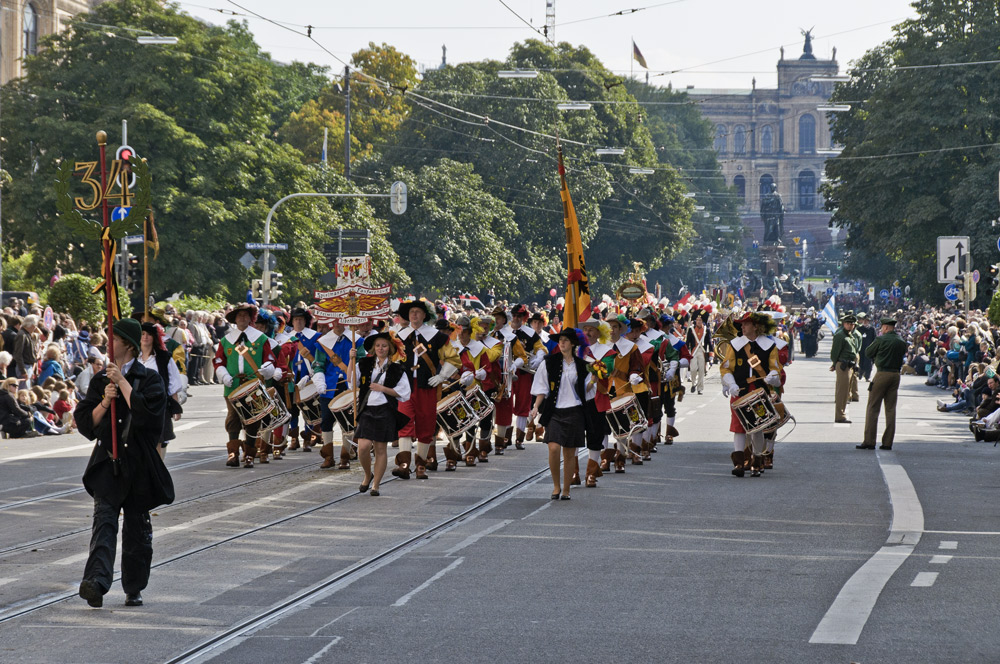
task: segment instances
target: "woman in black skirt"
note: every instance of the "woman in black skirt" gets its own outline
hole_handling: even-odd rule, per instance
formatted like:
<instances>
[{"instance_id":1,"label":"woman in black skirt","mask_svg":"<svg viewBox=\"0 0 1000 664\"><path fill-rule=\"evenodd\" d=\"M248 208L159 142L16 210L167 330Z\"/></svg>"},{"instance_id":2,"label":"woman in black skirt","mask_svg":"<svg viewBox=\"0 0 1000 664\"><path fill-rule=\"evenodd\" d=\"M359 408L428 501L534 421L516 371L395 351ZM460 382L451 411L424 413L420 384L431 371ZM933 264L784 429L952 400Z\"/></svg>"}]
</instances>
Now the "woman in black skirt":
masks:
<instances>
[{"instance_id":1,"label":"woman in black skirt","mask_svg":"<svg viewBox=\"0 0 1000 664\"><path fill-rule=\"evenodd\" d=\"M593 426L584 407L587 397L586 385L588 374L585 361L573 353L580 342L576 330L571 328L561 331L557 337L558 351L548 355L538 367L532 384L531 393L536 397L529 421L540 413L540 422L545 431L544 437L549 449L549 465L554 485L553 499L569 500L571 478L578 469L577 449L584 446L587 430ZM564 477L560 485L560 448L564 463Z\"/></svg>"},{"instance_id":2,"label":"woman in black skirt","mask_svg":"<svg viewBox=\"0 0 1000 664\"><path fill-rule=\"evenodd\" d=\"M358 457L365 472L365 481L359 488L359 492L368 492L370 487L370 495L378 497L380 482L387 465L387 443L398 439L399 417L407 417L398 413L398 403L410 399L410 389L403 365L391 360L395 345L389 333L380 333L366 338L364 345L367 355L355 363L355 380L358 385L358 420L355 437L358 447ZM371 452L373 444L375 452L374 473L371 466ZM352 359L357 355L353 347L350 352Z\"/></svg>"}]
</instances>

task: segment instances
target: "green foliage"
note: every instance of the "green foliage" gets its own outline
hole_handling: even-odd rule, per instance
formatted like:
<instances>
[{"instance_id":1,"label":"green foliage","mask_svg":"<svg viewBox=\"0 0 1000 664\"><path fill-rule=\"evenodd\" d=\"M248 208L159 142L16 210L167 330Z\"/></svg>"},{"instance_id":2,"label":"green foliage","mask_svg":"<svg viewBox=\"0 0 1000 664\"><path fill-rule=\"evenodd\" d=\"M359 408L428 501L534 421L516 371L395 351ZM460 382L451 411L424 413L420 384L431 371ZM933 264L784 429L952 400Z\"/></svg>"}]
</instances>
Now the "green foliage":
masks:
<instances>
[{"instance_id":1,"label":"green foliage","mask_svg":"<svg viewBox=\"0 0 1000 664\"><path fill-rule=\"evenodd\" d=\"M993 295L988 308L987 314L989 322L994 326L1000 326L1000 290L993 293Z\"/></svg>"},{"instance_id":2,"label":"green foliage","mask_svg":"<svg viewBox=\"0 0 1000 664\"><path fill-rule=\"evenodd\" d=\"M100 4L89 14L80 15L67 30L48 39L46 48L28 62L26 76L3 87L5 165L13 179L4 192L5 242L17 252L33 250L31 274L51 274L52 265L61 264L66 271L99 274L100 243L81 236L56 218L56 192L53 184L60 161L97 160L96 130L109 131L109 153L115 149L114 138L123 118L129 120L129 141L148 161L153 181L152 198L161 247L160 258L149 266L152 292L174 291L241 299L251 275L238 264L246 241L262 241L264 220L273 204L288 193L313 191L314 175L294 148L274 140L274 128L290 110L285 101L315 95L323 69L311 65L295 66L289 71L270 61L254 42L245 25L233 22L223 28L207 25L155 0L125 0ZM328 269L320 260L299 260L304 255L315 257L333 220L328 202L306 198L283 206L275 213L274 240L288 242L291 250L279 256L278 270L303 293ZM94 24L122 26L178 36L179 44L165 48L144 47ZM75 177L70 195L87 196L87 189ZM96 210L85 214L99 218Z\"/></svg>"},{"instance_id":3,"label":"green foliage","mask_svg":"<svg viewBox=\"0 0 1000 664\"><path fill-rule=\"evenodd\" d=\"M92 294L92 290L100 280L80 274L64 274L61 279L52 286L47 299L47 303L54 311L68 313L76 322L85 321L93 324L104 320L106 315L104 297L103 293ZM119 289L119 307L123 317L128 317L132 313L132 308L123 289Z\"/></svg>"},{"instance_id":4,"label":"green foliage","mask_svg":"<svg viewBox=\"0 0 1000 664\"><path fill-rule=\"evenodd\" d=\"M851 112L837 114L832 136L845 147L842 156L827 162L826 173L833 183L825 189L836 223L848 229L847 246L851 252L849 274L871 278L890 276L912 286L915 296L941 299L940 287L936 282L936 236L969 235L972 239L973 266L987 264L993 260L995 236L989 222L1000 214L996 193L996 174L1000 168L1000 118L995 111L1000 103L1000 69L995 65L908 69L914 66L995 60L1000 36L1000 8L994 3L924 0L914 5L919 15L896 26L894 38L867 53L854 65L852 82L837 86L831 101L851 103Z\"/></svg>"},{"instance_id":5,"label":"green foliage","mask_svg":"<svg viewBox=\"0 0 1000 664\"><path fill-rule=\"evenodd\" d=\"M34 256L30 251L21 253L15 256L5 250L3 257L3 290L14 291L24 290L39 292L48 286L48 277L38 275L28 276Z\"/></svg>"},{"instance_id":6,"label":"green foliage","mask_svg":"<svg viewBox=\"0 0 1000 664\"><path fill-rule=\"evenodd\" d=\"M157 302L154 306L158 308L163 308L168 304L172 305L177 311L182 313L191 310L198 310L212 312L221 310L227 305L227 300L223 298L204 297L192 296L181 296L176 300L168 302L166 301Z\"/></svg>"}]
</instances>

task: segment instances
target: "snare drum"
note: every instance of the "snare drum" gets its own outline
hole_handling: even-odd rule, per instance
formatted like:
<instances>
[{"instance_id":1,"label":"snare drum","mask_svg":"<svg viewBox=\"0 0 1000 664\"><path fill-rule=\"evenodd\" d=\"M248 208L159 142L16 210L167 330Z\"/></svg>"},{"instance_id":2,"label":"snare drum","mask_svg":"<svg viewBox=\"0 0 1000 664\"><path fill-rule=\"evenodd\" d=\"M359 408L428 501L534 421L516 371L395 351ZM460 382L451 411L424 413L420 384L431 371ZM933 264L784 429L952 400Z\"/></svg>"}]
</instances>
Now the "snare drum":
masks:
<instances>
[{"instance_id":1,"label":"snare drum","mask_svg":"<svg viewBox=\"0 0 1000 664\"><path fill-rule=\"evenodd\" d=\"M619 437L627 436L646 428L647 422L642 412L637 398L632 393L612 400L610 408L605 414L613 435Z\"/></svg>"},{"instance_id":2,"label":"snare drum","mask_svg":"<svg viewBox=\"0 0 1000 664\"><path fill-rule=\"evenodd\" d=\"M310 382L296 387L296 404L300 411L305 424L312 426L319 425L322 421L322 413L318 390L314 384Z\"/></svg>"},{"instance_id":3,"label":"snare drum","mask_svg":"<svg viewBox=\"0 0 1000 664\"><path fill-rule=\"evenodd\" d=\"M354 411L354 395L353 391L344 391L331 400L328 407L336 420L340 425L342 430L345 434L351 434L355 430Z\"/></svg>"},{"instance_id":4,"label":"snare drum","mask_svg":"<svg viewBox=\"0 0 1000 664\"><path fill-rule=\"evenodd\" d=\"M281 426L288 422L292 418L284 404L277 396L275 387L267 388L268 393L274 401L275 407L266 413L265 417L260 420L260 426L262 431L266 432Z\"/></svg>"},{"instance_id":5,"label":"snare drum","mask_svg":"<svg viewBox=\"0 0 1000 664\"><path fill-rule=\"evenodd\" d=\"M476 412L464 395L460 392L455 392L437 402L437 420L448 437L459 436L475 425L479 421Z\"/></svg>"},{"instance_id":6,"label":"snare drum","mask_svg":"<svg viewBox=\"0 0 1000 664\"><path fill-rule=\"evenodd\" d=\"M254 424L266 417L276 406L276 401L264 388L258 379L253 379L237 388L227 397L245 427Z\"/></svg>"},{"instance_id":7,"label":"snare drum","mask_svg":"<svg viewBox=\"0 0 1000 664\"><path fill-rule=\"evenodd\" d=\"M760 430L772 428L779 422L780 418L775 407L767 393L764 389L758 388L732 402L731 407L746 433L753 433Z\"/></svg>"},{"instance_id":8,"label":"snare drum","mask_svg":"<svg viewBox=\"0 0 1000 664\"><path fill-rule=\"evenodd\" d=\"M478 420L485 419L491 415L495 407L493 399L489 398L480 386L476 385L465 395L467 400L476 414Z\"/></svg>"}]
</instances>

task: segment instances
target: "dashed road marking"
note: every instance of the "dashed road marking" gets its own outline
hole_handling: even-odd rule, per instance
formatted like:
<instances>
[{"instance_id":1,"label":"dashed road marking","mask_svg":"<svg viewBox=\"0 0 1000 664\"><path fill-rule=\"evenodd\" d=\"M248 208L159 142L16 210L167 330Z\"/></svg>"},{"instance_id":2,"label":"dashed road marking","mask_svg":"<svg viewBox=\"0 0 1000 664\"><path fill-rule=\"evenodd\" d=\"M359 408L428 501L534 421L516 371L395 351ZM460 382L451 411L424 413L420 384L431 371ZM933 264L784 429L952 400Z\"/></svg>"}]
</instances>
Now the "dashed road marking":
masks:
<instances>
[{"instance_id":1,"label":"dashed road marking","mask_svg":"<svg viewBox=\"0 0 1000 664\"><path fill-rule=\"evenodd\" d=\"M935 582L938 576L938 572L919 572L911 583L911 587L931 587Z\"/></svg>"},{"instance_id":2,"label":"dashed road marking","mask_svg":"<svg viewBox=\"0 0 1000 664\"><path fill-rule=\"evenodd\" d=\"M957 549L958 541L941 541L939 545L939 549L946 550L953 550Z\"/></svg>"},{"instance_id":3,"label":"dashed road marking","mask_svg":"<svg viewBox=\"0 0 1000 664\"><path fill-rule=\"evenodd\" d=\"M440 571L416 588L398 599L392 606L397 607L403 606L414 596L431 585L432 583L441 578L450 571L460 565L464 562L464 557L460 557L455 560L445 568Z\"/></svg>"},{"instance_id":4,"label":"dashed road marking","mask_svg":"<svg viewBox=\"0 0 1000 664\"><path fill-rule=\"evenodd\" d=\"M929 562L931 564L945 564L949 562L953 557L952 555L934 555Z\"/></svg>"}]
</instances>

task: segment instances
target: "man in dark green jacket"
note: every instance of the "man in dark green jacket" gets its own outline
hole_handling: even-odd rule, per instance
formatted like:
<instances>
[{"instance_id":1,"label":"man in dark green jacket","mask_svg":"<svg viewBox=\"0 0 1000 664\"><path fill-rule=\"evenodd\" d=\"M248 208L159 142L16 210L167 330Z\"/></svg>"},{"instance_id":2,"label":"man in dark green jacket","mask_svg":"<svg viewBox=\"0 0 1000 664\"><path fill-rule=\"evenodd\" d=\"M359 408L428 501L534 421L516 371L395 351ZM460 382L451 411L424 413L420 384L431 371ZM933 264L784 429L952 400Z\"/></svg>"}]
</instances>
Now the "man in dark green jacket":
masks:
<instances>
[{"instance_id":1,"label":"man in dark green jacket","mask_svg":"<svg viewBox=\"0 0 1000 664\"><path fill-rule=\"evenodd\" d=\"M877 372L870 384L865 423L864 442L856 447L860 449L874 449L879 415L883 400L885 404L886 424L881 449L888 450L892 448L895 429L895 413L901 369L907 349L907 343L898 336L895 331L896 320L892 318L882 318L881 323L881 335L866 348L866 355L874 362Z\"/></svg>"},{"instance_id":2,"label":"man in dark green jacket","mask_svg":"<svg viewBox=\"0 0 1000 664\"><path fill-rule=\"evenodd\" d=\"M835 404L835 423L850 423L847 411L850 394L850 385L859 360L860 334L854 334L854 329L857 319L853 314L847 314L841 318L841 325L834 334L831 351L831 366L830 371L836 371Z\"/></svg>"}]
</instances>

